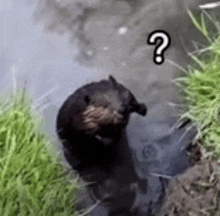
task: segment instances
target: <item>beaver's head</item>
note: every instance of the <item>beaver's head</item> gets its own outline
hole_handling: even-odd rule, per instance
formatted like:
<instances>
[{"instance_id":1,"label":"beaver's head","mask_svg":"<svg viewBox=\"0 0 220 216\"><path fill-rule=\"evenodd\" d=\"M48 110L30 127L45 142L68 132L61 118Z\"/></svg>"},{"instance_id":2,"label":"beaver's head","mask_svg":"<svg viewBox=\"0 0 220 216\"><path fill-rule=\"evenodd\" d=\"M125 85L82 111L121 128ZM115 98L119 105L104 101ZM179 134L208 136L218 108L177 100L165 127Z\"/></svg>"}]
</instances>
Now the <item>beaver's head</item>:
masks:
<instances>
[{"instance_id":1,"label":"beaver's head","mask_svg":"<svg viewBox=\"0 0 220 216\"><path fill-rule=\"evenodd\" d=\"M82 132L82 131L86 134L94 136L101 141L103 141L106 143L111 142L114 137L118 136L128 123L130 114L135 112L141 115L145 116L147 112L146 106L142 103L138 103L133 94L126 88L122 85L117 82L111 75L108 80L104 80L86 85L81 88L74 93L77 97L76 101L81 103L75 103L75 109L77 111L73 117L71 126L77 130Z\"/></svg>"}]
</instances>

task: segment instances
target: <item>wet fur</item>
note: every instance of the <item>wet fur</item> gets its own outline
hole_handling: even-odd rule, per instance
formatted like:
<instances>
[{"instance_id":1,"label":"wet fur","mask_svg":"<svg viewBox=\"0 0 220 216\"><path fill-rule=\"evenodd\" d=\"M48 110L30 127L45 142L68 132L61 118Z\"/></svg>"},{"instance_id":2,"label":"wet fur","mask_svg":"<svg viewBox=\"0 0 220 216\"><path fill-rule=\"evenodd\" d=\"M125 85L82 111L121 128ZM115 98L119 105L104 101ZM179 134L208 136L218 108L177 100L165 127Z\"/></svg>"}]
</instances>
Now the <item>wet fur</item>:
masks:
<instances>
[{"instance_id":1,"label":"wet fur","mask_svg":"<svg viewBox=\"0 0 220 216\"><path fill-rule=\"evenodd\" d=\"M138 103L132 93L122 85L118 83L111 75L108 80L104 80L86 85L76 90L73 94L69 96L60 109L57 118L57 133L64 147L64 154L69 164L75 169L82 173L83 171L91 169L92 171L102 169L109 171L112 169L112 164L117 164L121 159L121 154L119 157L119 152L124 150L119 150L118 143L127 124L131 113L136 112L142 115L145 115L147 110L145 105Z\"/></svg>"}]
</instances>

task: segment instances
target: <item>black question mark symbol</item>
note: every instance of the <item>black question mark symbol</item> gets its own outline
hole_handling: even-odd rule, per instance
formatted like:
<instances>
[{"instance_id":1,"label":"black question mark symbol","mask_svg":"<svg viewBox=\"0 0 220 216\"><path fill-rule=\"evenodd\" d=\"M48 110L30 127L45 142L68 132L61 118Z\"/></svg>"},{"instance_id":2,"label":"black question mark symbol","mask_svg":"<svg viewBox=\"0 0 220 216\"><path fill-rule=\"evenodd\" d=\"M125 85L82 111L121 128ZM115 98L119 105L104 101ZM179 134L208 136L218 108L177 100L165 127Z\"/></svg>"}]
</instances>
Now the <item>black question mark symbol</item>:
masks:
<instances>
[{"instance_id":1,"label":"black question mark symbol","mask_svg":"<svg viewBox=\"0 0 220 216\"><path fill-rule=\"evenodd\" d=\"M163 63L164 61L164 54L165 50L169 47L171 43L171 39L168 33L162 30L156 30L152 32L151 32L149 36L148 37L147 42L149 45L153 45L157 45L156 48L155 47L153 61L157 64L159 65ZM159 39L160 41L158 45L157 44L157 42Z\"/></svg>"}]
</instances>

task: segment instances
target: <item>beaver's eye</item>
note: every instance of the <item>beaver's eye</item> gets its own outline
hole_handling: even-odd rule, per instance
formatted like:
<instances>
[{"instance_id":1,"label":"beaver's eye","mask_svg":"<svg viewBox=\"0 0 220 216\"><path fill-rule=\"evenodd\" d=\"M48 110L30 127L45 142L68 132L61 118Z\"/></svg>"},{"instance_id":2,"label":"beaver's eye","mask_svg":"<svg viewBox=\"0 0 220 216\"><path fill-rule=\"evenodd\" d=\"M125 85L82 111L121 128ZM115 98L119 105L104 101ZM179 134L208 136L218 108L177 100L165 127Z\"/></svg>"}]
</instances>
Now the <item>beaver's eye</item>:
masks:
<instances>
[{"instance_id":1,"label":"beaver's eye","mask_svg":"<svg viewBox=\"0 0 220 216\"><path fill-rule=\"evenodd\" d=\"M84 100L88 105L90 101L90 99L88 95L87 95L84 96Z\"/></svg>"}]
</instances>

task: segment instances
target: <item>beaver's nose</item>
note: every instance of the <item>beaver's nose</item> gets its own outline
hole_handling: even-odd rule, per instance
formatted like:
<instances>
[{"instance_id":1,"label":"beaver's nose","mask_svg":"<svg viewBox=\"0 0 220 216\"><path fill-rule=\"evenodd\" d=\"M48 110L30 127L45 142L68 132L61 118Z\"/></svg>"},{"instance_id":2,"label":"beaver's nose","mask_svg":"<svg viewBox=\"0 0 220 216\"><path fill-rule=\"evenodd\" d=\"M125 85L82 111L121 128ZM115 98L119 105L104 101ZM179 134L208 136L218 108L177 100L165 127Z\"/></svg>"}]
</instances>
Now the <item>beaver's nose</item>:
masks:
<instances>
[{"instance_id":1,"label":"beaver's nose","mask_svg":"<svg viewBox=\"0 0 220 216\"><path fill-rule=\"evenodd\" d=\"M135 111L139 114L143 116L145 116L147 113L147 108L145 104L141 103L142 104L139 104L135 107Z\"/></svg>"}]
</instances>

